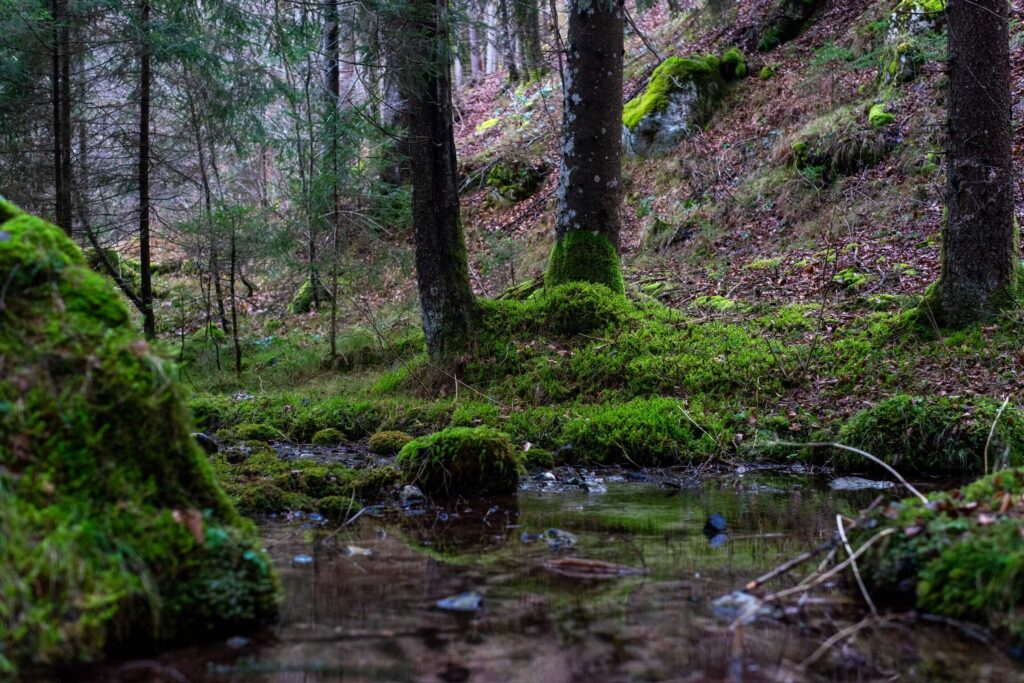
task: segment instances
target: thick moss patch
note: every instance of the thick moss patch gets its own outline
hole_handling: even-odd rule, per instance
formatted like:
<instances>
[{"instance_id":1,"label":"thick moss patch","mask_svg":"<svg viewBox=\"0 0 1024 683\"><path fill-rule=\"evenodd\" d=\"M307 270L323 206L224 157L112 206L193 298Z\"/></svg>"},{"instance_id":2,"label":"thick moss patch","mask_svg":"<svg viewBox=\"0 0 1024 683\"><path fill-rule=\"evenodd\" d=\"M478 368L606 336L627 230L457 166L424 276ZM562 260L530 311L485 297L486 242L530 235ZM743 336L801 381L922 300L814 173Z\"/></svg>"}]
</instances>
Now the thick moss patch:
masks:
<instances>
[{"instance_id":1,"label":"thick moss patch","mask_svg":"<svg viewBox=\"0 0 1024 683\"><path fill-rule=\"evenodd\" d=\"M0 321L0 497L4 533L0 534L0 660L6 668L54 667L98 658L117 647L214 637L262 624L276 614L277 582L249 524L243 521L215 482L205 457L191 438L190 418L167 364L130 330L126 309L109 282L88 269L78 248L57 228L0 201L0 270L10 274Z\"/></svg>"},{"instance_id":2,"label":"thick moss patch","mask_svg":"<svg viewBox=\"0 0 1024 683\"><path fill-rule=\"evenodd\" d=\"M514 447L506 435L488 427L452 427L425 437L421 437L408 443L399 454L397 461L405 481L419 486L427 495L443 498L514 494L517 489L521 466Z\"/></svg>"},{"instance_id":3,"label":"thick moss patch","mask_svg":"<svg viewBox=\"0 0 1024 683\"><path fill-rule=\"evenodd\" d=\"M614 292L622 294L625 288L618 251L609 240L598 232L574 231L565 234L557 241L552 251L545 279L545 286L549 288L571 282L583 282L603 285Z\"/></svg>"},{"instance_id":4,"label":"thick moss patch","mask_svg":"<svg viewBox=\"0 0 1024 683\"><path fill-rule=\"evenodd\" d=\"M899 470L923 472L950 470L978 473L983 472L986 450L989 470L1004 466L1024 466L1024 413L1010 405L999 415L1000 403L989 399L924 398L898 395L859 413L840 429L838 438L841 443L862 449L884 460ZM845 452L836 456L840 465L871 466L866 460Z\"/></svg>"},{"instance_id":5,"label":"thick moss patch","mask_svg":"<svg viewBox=\"0 0 1024 683\"><path fill-rule=\"evenodd\" d=\"M871 548L859 562L861 572L873 595L898 605L979 623L1018 643L1024 642L1024 539L1020 531L1024 514L1020 497L1024 489L1024 469L1000 471L961 489L933 494L927 505L915 498L892 505L877 516L878 526L859 534L858 543L886 528L896 530Z\"/></svg>"},{"instance_id":6,"label":"thick moss patch","mask_svg":"<svg viewBox=\"0 0 1024 683\"><path fill-rule=\"evenodd\" d=\"M623 124L631 129L638 125L643 118L651 114L664 112L668 108L671 94L690 86L705 95L704 119L709 116L724 82L721 72L721 61L716 57L709 55L702 57L686 58L675 56L668 57L654 70L644 92L624 105L623 114Z\"/></svg>"},{"instance_id":7,"label":"thick moss patch","mask_svg":"<svg viewBox=\"0 0 1024 683\"><path fill-rule=\"evenodd\" d=\"M892 120L884 109L874 110L875 120L869 120L871 112L866 112L862 115L852 107L843 107L810 121L795 135L792 144L794 166L808 177L815 176L831 182L836 176L854 174L877 163L887 156L894 146L895 140L883 126Z\"/></svg>"},{"instance_id":8,"label":"thick moss patch","mask_svg":"<svg viewBox=\"0 0 1024 683\"><path fill-rule=\"evenodd\" d=\"M412 440L412 437L401 431L391 430L373 433L370 437L368 443L370 451L376 454L383 455L395 455L408 443Z\"/></svg>"}]
</instances>

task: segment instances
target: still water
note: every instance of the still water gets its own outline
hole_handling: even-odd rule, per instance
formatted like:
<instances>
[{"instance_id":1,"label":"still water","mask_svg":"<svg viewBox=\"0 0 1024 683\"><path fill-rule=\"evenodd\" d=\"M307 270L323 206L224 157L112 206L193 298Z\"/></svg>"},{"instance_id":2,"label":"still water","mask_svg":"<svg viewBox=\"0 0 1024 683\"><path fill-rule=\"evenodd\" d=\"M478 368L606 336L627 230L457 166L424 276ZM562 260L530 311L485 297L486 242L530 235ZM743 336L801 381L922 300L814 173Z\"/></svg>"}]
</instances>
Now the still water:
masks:
<instances>
[{"instance_id":1,"label":"still water","mask_svg":"<svg viewBox=\"0 0 1024 683\"><path fill-rule=\"evenodd\" d=\"M830 587L768 618L736 629L712 607L712 601L834 535L837 513L853 516L879 494L896 498L896 490L831 492L824 481L804 476L749 471L671 487L605 476L584 489L534 485L513 498L473 501L440 509L418 507L388 511L377 517L367 513L345 528L306 517L267 519L260 525L265 543L281 574L286 594L280 622L271 633L212 646L175 651L154 660L115 665L101 672L98 679L115 682L270 683L316 683L340 681L516 681L545 683L605 681L868 681L891 680L1024 681L1022 669L1001 652L952 627L903 618L865 629L831 648L811 665L800 667L828 637L858 621L865 612L844 586ZM587 577L591 565L566 562L567 558L605 561L617 567L599 567L601 578ZM438 600L474 593L446 603L472 611L440 610ZM791 586L798 576L776 580L769 588Z\"/></svg>"}]
</instances>

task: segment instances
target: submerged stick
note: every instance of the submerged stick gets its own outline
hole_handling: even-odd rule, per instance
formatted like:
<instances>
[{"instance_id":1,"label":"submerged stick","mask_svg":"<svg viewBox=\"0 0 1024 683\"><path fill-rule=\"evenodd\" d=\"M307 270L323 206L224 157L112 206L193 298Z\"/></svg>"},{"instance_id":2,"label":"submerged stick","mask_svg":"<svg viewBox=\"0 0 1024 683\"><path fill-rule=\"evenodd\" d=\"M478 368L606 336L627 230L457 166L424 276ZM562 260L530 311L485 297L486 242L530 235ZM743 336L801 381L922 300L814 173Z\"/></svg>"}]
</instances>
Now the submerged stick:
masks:
<instances>
[{"instance_id":1,"label":"submerged stick","mask_svg":"<svg viewBox=\"0 0 1024 683\"><path fill-rule=\"evenodd\" d=\"M852 562L851 567L859 588L873 616L877 617L878 613L874 603L861 576L857 563L853 560L854 556L852 548L847 537L845 528L842 521L842 515L836 514L836 521L838 533L849 556Z\"/></svg>"}]
</instances>

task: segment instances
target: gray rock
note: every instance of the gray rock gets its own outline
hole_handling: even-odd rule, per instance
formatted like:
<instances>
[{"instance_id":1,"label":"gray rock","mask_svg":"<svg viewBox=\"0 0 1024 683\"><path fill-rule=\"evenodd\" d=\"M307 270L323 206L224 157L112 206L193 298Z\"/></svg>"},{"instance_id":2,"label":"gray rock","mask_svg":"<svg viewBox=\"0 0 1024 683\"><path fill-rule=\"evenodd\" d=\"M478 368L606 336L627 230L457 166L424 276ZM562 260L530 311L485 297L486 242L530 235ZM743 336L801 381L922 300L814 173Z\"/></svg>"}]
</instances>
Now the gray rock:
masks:
<instances>
[{"instance_id":1,"label":"gray rock","mask_svg":"<svg viewBox=\"0 0 1024 683\"><path fill-rule=\"evenodd\" d=\"M858 477L841 477L830 481L829 485L831 489L839 491L849 491L877 489L881 490L893 488L895 484L889 481L878 481L870 480Z\"/></svg>"},{"instance_id":2,"label":"gray rock","mask_svg":"<svg viewBox=\"0 0 1024 683\"><path fill-rule=\"evenodd\" d=\"M437 608L445 611L464 612L474 612L478 610L482 603L482 597L479 593L473 592L466 592L438 600L435 604Z\"/></svg>"},{"instance_id":3,"label":"gray rock","mask_svg":"<svg viewBox=\"0 0 1024 683\"><path fill-rule=\"evenodd\" d=\"M667 108L662 112L653 112L646 115L631 129L623 126L623 143L626 150L630 155L644 157L663 154L674 148L679 141L697 132L703 123L699 105L701 98L696 83L691 81L682 83L680 89L669 95Z\"/></svg>"},{"instance_id":4,"label":"gray rock","mask_svg":"<svg viewBox=\"0 0 1024 683\"><path fill-rule=\"evenodd\" d=\"M192 436L202 449L209 455L218 453L220 449L218 442L212 437L204 433L193 433Z\"/></svg>"}]
</instances>

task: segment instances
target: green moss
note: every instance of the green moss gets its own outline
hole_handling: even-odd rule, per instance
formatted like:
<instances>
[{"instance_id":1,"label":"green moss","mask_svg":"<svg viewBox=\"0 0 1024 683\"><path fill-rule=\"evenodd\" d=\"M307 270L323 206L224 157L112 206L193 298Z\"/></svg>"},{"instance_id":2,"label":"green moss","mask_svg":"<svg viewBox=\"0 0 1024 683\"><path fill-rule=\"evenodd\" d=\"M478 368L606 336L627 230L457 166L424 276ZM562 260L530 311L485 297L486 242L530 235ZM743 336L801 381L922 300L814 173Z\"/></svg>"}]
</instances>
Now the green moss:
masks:
<instances>
[{"instance_id":1,"label":"green moss","mask_svg":"<svg viewBox=\"0 0 1024 683\"><path fill-rule=\"evenodd\" d=\"M663 112L668 108L670 95L691 83L707 99L714 99L723 84L720 59L710 55L705 57L685 58L674 56L668 57L652 73L645 91L625 104L623 111L623 124L631 130L645 117L653 113ZM746 63L741 61L744 69Z\"/></svg>"},{"instance_id":2,"label":"green moss","mask_svg":"<svg viewBox=\"0 0 1024 683\"><path fill-rule=\"evenodd\" d=\"M869 124L874 128L881 128L886 126L895 121L895 116L885 110L885 104L881 103L875 103L870 109L868 116Z\"/></svg>"},{"instance_id":3,"label":"green moss","mask_svg":"<svg viewBox=\"0 0 1024 683\"><path fill-rule=\"evenodd\" d=\"M260 423L241 423L229 429L219 431L218 436L226 440L271 442L284 440L284 436L280 430L266 424Z\"/></svg>"},{"instance_id":4,"label":"green moss","mask_svg":"<svg viewBox=\"0 0 1024 683\"><path fill-rule=\"evenodd\" d=\"M370 437L368 444L371 452L376 454L389 456L395 455L408 443L413 439L406 432L391 430L373 433Z\"/></svg>"},{"instance_id":5,"label":"green moss","mask_svg":"<svg viewBox=\"0 0 1024 683\"><path fill-rule=\"evenodd\" d=\"M801 32L807 21L821 4L823 0L777 0L765 24L761 29L761 35L758 41L757 50L768 51L796 37Z\"/></svg>"},{"instance_id":6,"label":"green moss","mask_svg":"<svg viewBox=\"0 0 1024 683\"><path fill-rule=\"evenodd\" d=\"M486 177L486 184L499 199L511 202L521 201L533 195L539 188L550 169L546 163L542 161L538 163L521 160L514 160L509 162L501 162L493 164Z\"/></svg>"},{"instance_id":7,"label":"green moss","mask_svg":"<svg viewBox=\"0 0 1024 683\"><path fill-rule=\"evenodd\" d=\"M745 56L739 48L735 47L730 47L722 54L720 64L720 70L723 77L726 81L747 77L748 69Z\"/></svg>"},{"instance_id":8,"label":"green moss","mask_svg":"<svg viewBox=\"0 0 1024 683\"><path fill-rule=\"evenodd\" d=\"M345 437L343 433L336 429L332 428L327 428L317 431L313 436L311 442L315 445L331 446L340 444L345 441Z\"/></svg>"},{"instance_id":9,"label":"green moss","mask_svg":"<svg viewBox=\"0 0 1024 683\"><path fill-rule=\"evenodd\" d=\"M863 120L852 107L843 107L814 119L807 123L794 137L791 143L794 164L798 170L819 169L827 182L836 176L856 173L881 161L891 150L893 142L882 130L864 124Z\"/></svg>"},{"instance_id":10,"label":"green moss","mask_svg":"<svg viewBox=\"0 0 1024 683\"><path fill-rule=\"evenodd\" d=\"M292 299L289 305L289 310L294 314L305 314L313 311L313 280L307 279L303 283ZM320 304L326 303L331 301L331 296L330 292L318 278L314 281L317 288L317 297Z\"/></svg>"},{"instance_id":11,"label":"green moss","mask_svg":"<svg viewBox=\"0 0 1024 683\"><path fill-rule=\"evenodd\" d=\"M686 408L679 400L659 398L655 399L635 399L627 403L581 407L578 415L568 421L561 432L561 440L572 447L573 457L605 463L632 464L638 466L677 464L695 459L703 460L718 449L718 439L723 433L723 426L712 421L697 407Z\"/></svg>"},{"instance_id":12,"label":"green moss","mask_svg":"<svg viewBox=\"0 0 1024 683\"><path fill-rule=\"evenodd\" d=\"M536 447L532 447L522 453L521 461L526 468L531 469L549 469L555 466L554 456L548 451L544 449Z\"/></svg>"},{"instance_id":13,"label":"green moss","mask_svg":"<svg viewBox=\"0 0 1024 683\"><path fill-rule=\"evenodd\" d=\"M89 271L79 250L59 229L0 202L0 268L9 274L4 308L0 312L0 433L0 517L5 525L0 544L0 650L10 667L52 667L102 658L106 651L128 644L145 649L164 642L209 638L244 630L268 621L276 611L277 583L249 525L243 522L214 480L209 462L192 440L190 418L175 382L173 369L133 335L125 308L108 281Z\"/></svg>"},{"instance_id":14,"label":"green moss","mask_svg":"<svg viewBox=\"0 0 1024 683\"><path fill-rule=\"evenodd\" d=\"M1024 617L1020 606L1024 591L1024 544L1015 505L1005 507L1008 497L1015 501L1024 488L1024 471L1018 469L1000 472L977 481L963 489L933 494L927 505L916 499L901 501L876 516L877 526L859 534L855 544L887 527L897 531L874 546L860 561L861 572L875 597L906 607L963 620L976 622L1019 644L1024 642Z\"/></svg>"},{"instance_id":15,"label":"green moss","mask_svg":"<svg viewBox=\"0 0 1024 683\"><path fill-rule=\"evenodd\" d=\"M841 443L859 448L881 458L900 470L924 472L942 470L981 472L987 443L989 467L1024 464L1024 413L1012 406L1007 406L997 423L995 419L1001 404L988 399L923 398L897 395L857 414L841 428L838 438ZM869 466L865 461L852 454L838 455L837 462L844 465Z\"/></svg>"},{"instance_id":16,"label":"green moss","mask_svg":"<svg viewBox=\"0 0 1024 683\"><path fill-rule=\"evenodd\" d=\"M397 462L405 481L417 485L428 495L441 498L513 494L517 489L521 467L512 444L506 435L488 427L469 428L463 427L452 427L425 437L415 439L406 445L399 454Z\"/></svg>"},{"instance_id":17,"label":"green moss","mask_svg":"<svg viewBox=\"0 0 1024 683\"><path fill-rule=\"evenodd\" d=\"M889 19L890 33L920 33L939 30L944 22L945 0L901 0L892 11Z\"/></svg>"},{"instance_id":18,"label":"green moss","mask_svg":"<svg viewBox=\"0 0 1024 683\"><path fill-rule=\"evenodd\" d=\"M774 65L766 65L761 68L759 76L761 81L765 81L769 80L773 77L778 73L778 67Z\"/></svg>"},{"instance_id":19,"label":"green moss","mask_svg":"<svg viewBox=\"0 0 1024 683\"><path fill-rule=\"evenodd\" d=\"M570 282L585 282L603 285L616 293L623 294L625 288L618 251L614 245L604 236L598 232L581 230L566 233L556 243L551 254L545 278L545 287L550 288Z\"/></svg>"}]
</instances>

